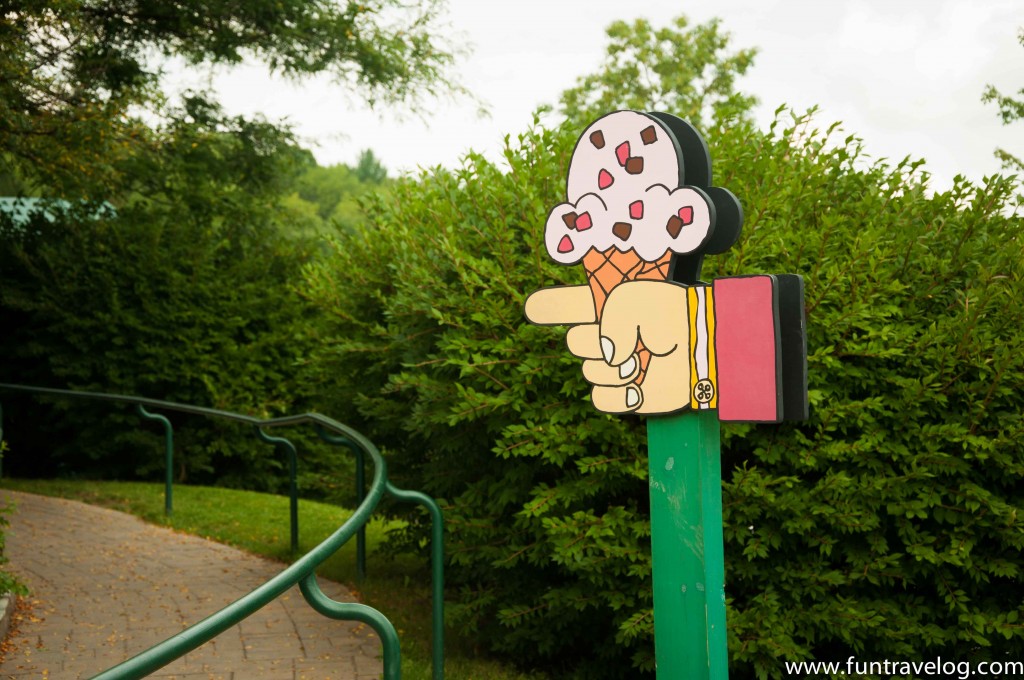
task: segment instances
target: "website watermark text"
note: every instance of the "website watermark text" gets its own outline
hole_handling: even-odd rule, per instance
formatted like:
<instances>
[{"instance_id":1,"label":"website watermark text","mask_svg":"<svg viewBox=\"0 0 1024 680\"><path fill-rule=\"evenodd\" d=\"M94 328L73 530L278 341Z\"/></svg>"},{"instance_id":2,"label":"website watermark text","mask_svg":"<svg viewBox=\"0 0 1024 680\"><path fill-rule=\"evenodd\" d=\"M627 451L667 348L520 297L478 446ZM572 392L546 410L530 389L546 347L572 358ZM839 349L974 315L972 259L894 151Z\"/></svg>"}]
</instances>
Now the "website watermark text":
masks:
<instances>
[{"instance_id":1,"label":"website watermark text","mask_svg":"<svg viewBox=\"0 0 1024 680\"><path fill-rule=\"evenodd\" d=\"M987 677L1024 677L1024 661L982 661L976 662L945 660L940 657L927 661L863 661L851 656L845 661L815 661L785 662L785 671L788 676L804 678L846 676L850 677L879 676L885 678L911 677L924 678L929 676L962 680Z\"/></svg>"}]
</instances>

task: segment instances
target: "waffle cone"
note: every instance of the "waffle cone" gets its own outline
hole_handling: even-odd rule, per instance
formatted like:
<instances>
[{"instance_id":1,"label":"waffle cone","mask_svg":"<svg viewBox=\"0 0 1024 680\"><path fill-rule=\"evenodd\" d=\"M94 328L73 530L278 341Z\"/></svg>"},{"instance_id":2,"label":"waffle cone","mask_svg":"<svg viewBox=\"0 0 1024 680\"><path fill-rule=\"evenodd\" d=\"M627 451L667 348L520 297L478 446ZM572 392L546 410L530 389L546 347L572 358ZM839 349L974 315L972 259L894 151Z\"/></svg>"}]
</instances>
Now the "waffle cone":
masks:
<instances>
[{"instance_id":1,"label":"waffle cone","mask_svg":"<svg viewBox=\"0 0 1024 680\"><path fill-rule=\"evenodd\" d=\"M644 261L635 251L623 252L614 247L604 251L590 250L582 259L594 301L596 316L600 320L604 305L612 290L618 285L627 281L640 280L667 281L672 253L668 251L656 261ZM636 350L639 366L639 375L633 382L638 385L643 382L651 357L650 352L639 339Z\"/></svg>"}]
</instances>

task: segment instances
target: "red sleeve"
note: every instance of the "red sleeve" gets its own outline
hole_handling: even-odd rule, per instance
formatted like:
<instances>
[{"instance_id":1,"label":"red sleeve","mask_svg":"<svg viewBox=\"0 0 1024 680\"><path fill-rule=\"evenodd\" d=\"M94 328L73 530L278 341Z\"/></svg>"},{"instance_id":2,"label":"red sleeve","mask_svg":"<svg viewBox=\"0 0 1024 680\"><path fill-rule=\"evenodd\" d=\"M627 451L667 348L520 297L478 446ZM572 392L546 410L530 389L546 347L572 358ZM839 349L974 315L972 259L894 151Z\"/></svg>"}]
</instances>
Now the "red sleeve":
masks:
<instances>
[{"instance_id":1,"label":"red sleeve","mask_svg":"<svg viewBox=\"0 0 1024 680\"><path fill-rule=\"evenodd\" d=\"M715 325L715 355L717 367L718 408L720 421L763 422L780 422L783 416L778 294L775 278L767 275L717 279L713 281Z\"/></svg>"}]
</instances>

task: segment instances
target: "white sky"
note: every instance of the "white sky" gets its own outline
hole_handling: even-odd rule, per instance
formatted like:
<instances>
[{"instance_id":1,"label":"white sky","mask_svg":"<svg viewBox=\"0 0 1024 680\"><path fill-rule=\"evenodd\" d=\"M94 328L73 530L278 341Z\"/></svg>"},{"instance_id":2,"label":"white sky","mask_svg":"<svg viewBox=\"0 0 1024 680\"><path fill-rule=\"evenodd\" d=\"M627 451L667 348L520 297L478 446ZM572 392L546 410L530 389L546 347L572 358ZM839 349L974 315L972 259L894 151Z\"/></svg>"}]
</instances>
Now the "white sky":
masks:
<instances>
[{"instance_id":1,"label":"white sky","mask_svg":"<svg viewBox=\"0 0 1024 680\"><path fill-rule=\"evenodd\" d=\"M785 103L801 111L817 103L821 125L841 120L844 131L862 136L871 157L924 158L938 188L945 188L957 172L976 180L1000 169L991 152L997 145L1024 154L1024 122L1002 127L993 106L980 103L983 87L990 82L1009 95L1024 87L1024 49L1017 40L1018 27L1024 26L1023 0L788 0L634 0L523 0L502 3L484 0L449 0L450 28L474 49L457 67L460 80L490 108L490 117L479 118L475 102L437 103L424 118L387 110L371 113L340 86L323 79L296 85L268 78L260 67L245 67L216 75L211 83L230 113L256 113L289 121L322 164L353 163L362 149L371 148L392 173L440 164L453 168L470 148L497 160L505 134L515 135L529 127L532 112L542 103L556 104L560 92L601 65L606 44L604 30L613 20L646 17L658 26L683 13L697 24L718 16L734 47L758 47L758 58L738 88L758 96L757 121L766 126L777 106Z\"/></svg>"}]
</instances>

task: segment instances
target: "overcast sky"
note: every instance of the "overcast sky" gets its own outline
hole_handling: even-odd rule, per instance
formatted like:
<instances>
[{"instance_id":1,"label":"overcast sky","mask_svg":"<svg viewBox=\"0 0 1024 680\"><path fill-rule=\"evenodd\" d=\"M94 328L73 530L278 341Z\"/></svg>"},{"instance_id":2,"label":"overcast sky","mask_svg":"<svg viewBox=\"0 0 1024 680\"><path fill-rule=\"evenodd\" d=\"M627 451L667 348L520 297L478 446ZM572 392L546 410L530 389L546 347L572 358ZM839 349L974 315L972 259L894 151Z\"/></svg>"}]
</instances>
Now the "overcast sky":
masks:
<instances>
[{"instance_id":1,"label":"overcast sky","mask_svg":"<svg viewBox=\"0 0 1024 680\"><path fill-rule=\"evenodd\" d=\"M683 13L695 23L719 17L735 48L757 47L756 63L738 87L760 98L756 119L765 126L780 103L801 110L818 104L822 125L841 120L844 130L862 137L871 156L898 159L907 155L925 159L940 189L958 172L976 180L999 169L991 151L997 146L1024 153L1024 122L1002 127L992 106L979 101L985 84L992 83L1008 94L1024 88L1024 49L1015 38L1024 21L1023 0L850 0L843 2L800 0L634 0L520 0L513 2L450 0L448 18L453 34L471 45L473 52L456 67L462 82L490 108L490 117L481 118L473 101L437 105L425 120L407 116L402 122L390 111L369 112L339 86L323 79L296 85L268 78L259 67L244 67L214 77L211 84L231 113L260 113L290 122L321 163L354 162L362 149L371 148L392 173L436 165L455 166L469 148L498 159L504 135L526 130L537 105L557 102L559 93L602 63L606 28L613 20L646 17L658 26Z\"/></svg>"}]
</instances>

